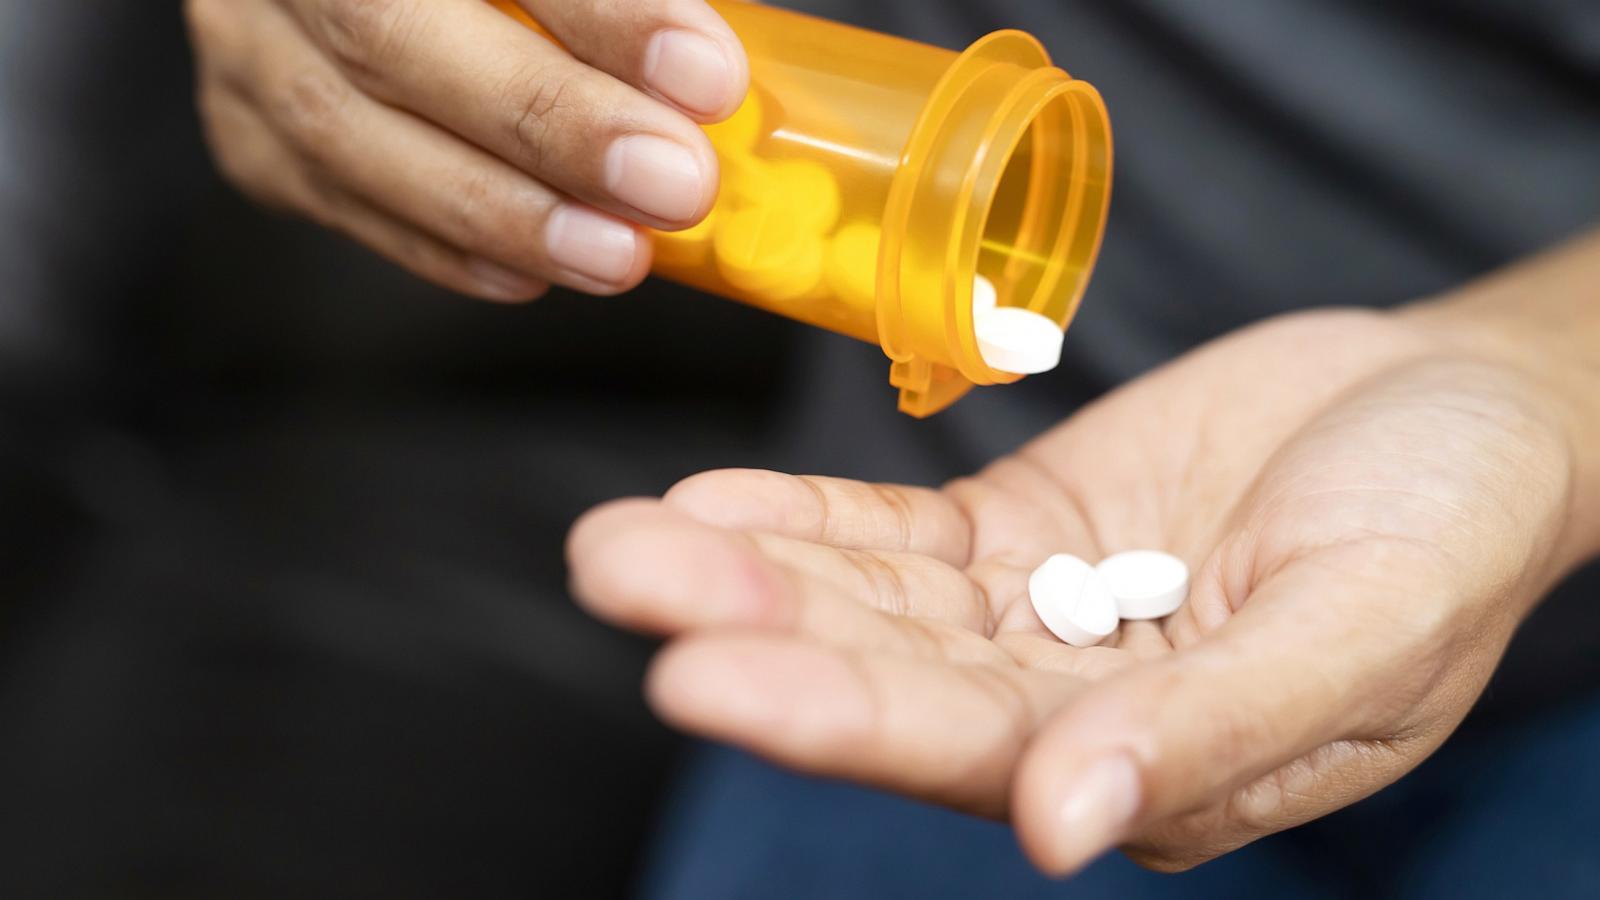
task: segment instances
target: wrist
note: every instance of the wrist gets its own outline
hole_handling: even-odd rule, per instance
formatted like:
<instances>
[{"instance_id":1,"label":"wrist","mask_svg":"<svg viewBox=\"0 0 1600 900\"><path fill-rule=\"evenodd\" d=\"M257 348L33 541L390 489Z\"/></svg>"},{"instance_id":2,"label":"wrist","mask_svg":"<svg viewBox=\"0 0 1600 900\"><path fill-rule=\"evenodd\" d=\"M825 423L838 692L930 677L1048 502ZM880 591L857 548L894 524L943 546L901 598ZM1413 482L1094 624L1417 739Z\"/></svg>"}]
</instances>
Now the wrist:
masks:
<instances>
[{"instance_id":1,"label":"wrist","mask_svg":"<svg viewBox=\"0 0 1600 900\"><path fill-rule=\"evenodd\" d=\"M1600 301L1594 286L1600 283L1600 233L1553 252L1512 267L1441 298L1418 303L1398 311L1399 317L1422 329L1450 351L1462 353L1513 372L1532 388L1528 396L1564 435L1572 467L1571 501L1566 537L1568 567L1600 556Z\"/></svg>"}]
</instances>

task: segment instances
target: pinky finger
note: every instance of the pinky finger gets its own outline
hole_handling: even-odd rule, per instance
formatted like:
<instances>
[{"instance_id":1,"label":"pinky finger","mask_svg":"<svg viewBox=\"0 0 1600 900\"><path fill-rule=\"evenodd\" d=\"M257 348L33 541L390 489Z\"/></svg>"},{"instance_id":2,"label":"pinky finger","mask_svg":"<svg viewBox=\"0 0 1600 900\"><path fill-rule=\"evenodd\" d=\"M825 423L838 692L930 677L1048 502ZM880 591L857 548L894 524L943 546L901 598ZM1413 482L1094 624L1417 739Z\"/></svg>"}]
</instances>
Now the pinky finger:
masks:
<instances>
[{"instance_id":1,"label":"pinky finger","mask_svg":"<svg viewBox=\"0 0 1600 900\"><path fill-rule=\"evenodd\" d=\"M309 217L320 224L343 233L418 276L470 296L498 302L522 302L540 297L549 287L544 282L467 253L446 242L406 224L342 190L313 183L299 159L251 105L233 91L213 86L202 91L199 100L209 140L223 176L262 205Z\"/></svg>"},{"instance_id":2,"label":"pinky finger","mask_svg":"<svg viewBox=\"0 0 1600 900\"><path fill-rule=\"evenodd\" d=\"M325 226L341 232L419 277L475 298L504 303L518 303L537 299L548 290L549 284L464 251L395 218L359 199L338 190L328 189L320 191L313 216Z\"/></svg>"}]
</instances>

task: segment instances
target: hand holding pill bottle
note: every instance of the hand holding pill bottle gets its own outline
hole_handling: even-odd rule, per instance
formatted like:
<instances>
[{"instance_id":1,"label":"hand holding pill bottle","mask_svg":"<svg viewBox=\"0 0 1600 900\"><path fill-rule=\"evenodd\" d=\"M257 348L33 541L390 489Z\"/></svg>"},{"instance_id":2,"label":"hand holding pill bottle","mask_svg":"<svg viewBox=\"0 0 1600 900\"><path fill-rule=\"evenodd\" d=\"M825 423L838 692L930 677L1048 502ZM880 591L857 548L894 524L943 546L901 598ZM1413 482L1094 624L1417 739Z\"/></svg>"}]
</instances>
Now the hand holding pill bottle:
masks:
<instances>
[{"instance_id":1,"label":"hand holding pill bottle","mask_svg":"<svg viewBox=\"0 0 1600 900\"><path fill-rule=\"evenodd\" d=\"M976 385L1006 384L1056 365L1060 339L1088 283L1103 232L1111 179L1111 135L1105 107L1094 88L1053 66L1039 42L1016 30L993 33L959 53L763 5L712 0L747 49L751 90L733 117L706 129L721 161L722 189L711 213L693 228L656 234L655 274L878 345L891 360L890 381L899 391L899 409L917 417L939 412ZM994 313L975 315L974 286L980 277L993 289ZM509 0L491 2L536 29L537 25Z\"/></svg>"}]
</instances>

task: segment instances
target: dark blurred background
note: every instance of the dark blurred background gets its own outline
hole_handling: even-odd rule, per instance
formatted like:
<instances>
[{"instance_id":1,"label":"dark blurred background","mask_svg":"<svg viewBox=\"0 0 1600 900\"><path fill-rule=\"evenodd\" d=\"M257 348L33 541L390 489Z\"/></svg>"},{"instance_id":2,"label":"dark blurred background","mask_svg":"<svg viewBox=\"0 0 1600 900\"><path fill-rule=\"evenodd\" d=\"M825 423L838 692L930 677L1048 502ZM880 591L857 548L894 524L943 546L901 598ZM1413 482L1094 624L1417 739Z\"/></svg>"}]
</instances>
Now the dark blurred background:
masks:
<instances>
[{"instance_id":1,"label":"dark blurred background","mask_svg":"<svg viewBox=\"0 0 1600 900\"><path fill-rule=\"evenodd\" d=\"M0 2L0 895L7 897L609 897L625 893L680 749L637 699L646 646L587 621L566 599L560 539L577 513L612 496L660 492L681 476L713 466L756 465L929 484L966 470L1035 433L1099 392L1200 341L1277 310L1329 304L1391 304L1434 293L1600 221L1600 29L1586 4L1440 0L1419 3L1173 2L809 3L820 13L954 46L1002 24L1028 28L1106 94L1117 128L1119 178L1103 263L1059 373L1010 391L982 392L928 423L899 417L878 350L658 283L613 301L558 294L525 309L476 304L427 287L332 236L248 206L212 174L192 107L190 63L177 2ZM1460 742L1600 691L1600 625L1593 577L1548 603L1530 623Z\"/></svg>"}]
</instances>

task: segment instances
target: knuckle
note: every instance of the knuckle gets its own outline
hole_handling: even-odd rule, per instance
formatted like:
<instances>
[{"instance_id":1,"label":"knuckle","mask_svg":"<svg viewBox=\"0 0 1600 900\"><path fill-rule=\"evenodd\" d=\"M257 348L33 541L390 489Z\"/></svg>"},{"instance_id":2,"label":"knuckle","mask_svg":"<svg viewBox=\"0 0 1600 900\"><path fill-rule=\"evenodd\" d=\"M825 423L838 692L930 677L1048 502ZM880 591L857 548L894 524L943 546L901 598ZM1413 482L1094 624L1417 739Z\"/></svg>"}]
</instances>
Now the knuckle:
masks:
<instances>
[{"instance_id":1,"label":"knuckle","mask_svg":"<svg viewBox=\"0 0 1600 900\"><path fill-rule=\"evenodd\" d=\"M491 188L489 177L481 173L475 173L467 176L454 193L450 213L458 230L477 242L493 239L498 232L502 217L497 198Z\"/></svg>"},{"instance_id":2,"label":"knuckle","mask_svg":"<svg viewBox=\"0 0 1600 900\"><path fill-rule=\"evenodd\" d=\"M329 49L346 66L359 71L370 71L381 66L383 60L393 53L401 35L404 6L402 0L323 0L322 34Z\"/></svg>"},{"instance_id":3,"label":"knuckle","mask_svg":"<svg viewBox=\"0 0 1600 900\"><path fill-rule=\"evenodd\" d=\"M488 256L518 262L526 266L532 259L532 242L521 238L527 233L527 218L518 214L513 202L508 200L499 189L499 182L491 173L477 172L466 177L453 194L447 214L454 220L447 232L464 236L464 244Z\"/></svg>"},{"instance_id":4,"label":"knuckle","mask_svg":"<svg viewBox=\"0 0 1600 900\"><path fill-rule=\"evenodd\" d=\"M315 70L302 70L290 76L272 103L274 117L294 143L313 160L326 160L342 139L347 108L350 98L350 88L330 72Z\"/></svg>"},{"instance_id":5,"label":"knuckle","mask_svg":"<svg viewBox=\"0 0 1600 900\"><path fill-rule=\"evenodd\" d=\"M570 105L569 81L545 67L524 80L523 89L513 95L521 98L514 116L514 138L524 161L535 171L543 169L547 150L546 146L564 113Z\"/></svg>"},{"instance_id":6,"label":"knuckle","mask_svg":"<svg viewBox=\"0 0 1600 900\"><path fill-rule=\"evenodd\" d=\"M1223 803L1222 819L1228 823L1231 831L1256 836L1274 833L1283 827L1284 810L1292 795L1285 770L1278 770L1231 793Z\"/></svg>"}]
</instances>

